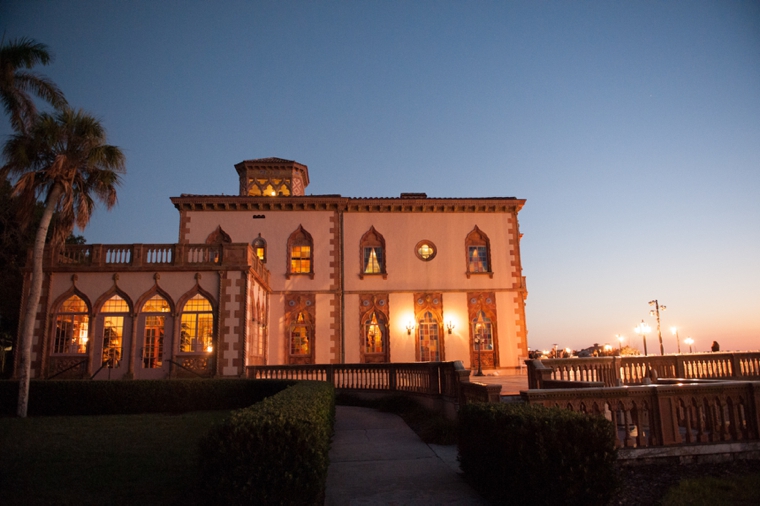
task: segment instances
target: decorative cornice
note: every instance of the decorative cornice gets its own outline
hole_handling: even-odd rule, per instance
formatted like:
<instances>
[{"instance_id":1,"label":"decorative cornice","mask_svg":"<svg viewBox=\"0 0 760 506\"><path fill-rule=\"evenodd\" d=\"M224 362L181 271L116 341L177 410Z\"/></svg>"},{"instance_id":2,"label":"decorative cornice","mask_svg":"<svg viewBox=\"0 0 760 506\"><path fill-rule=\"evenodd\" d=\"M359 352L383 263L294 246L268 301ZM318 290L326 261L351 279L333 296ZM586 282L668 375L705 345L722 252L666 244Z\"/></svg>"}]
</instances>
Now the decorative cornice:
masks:
<instances>
[{"instance_id":1,"label":"decorative cornice","mask_svg":"<svg viewBox=\"0 0 760 506\"><path fill-rule=\"evenodd\" d=\"M179 197L172 197L171 201L178 210L183 211L330 211L357 212L411 212L434 213L504 213L519 212L527 200L513 197L461 198L422 198L418 199L400 198L354 198L334 196L257 197L206 195L192 195L184 194Z\"/></svg>"}]
</instances>

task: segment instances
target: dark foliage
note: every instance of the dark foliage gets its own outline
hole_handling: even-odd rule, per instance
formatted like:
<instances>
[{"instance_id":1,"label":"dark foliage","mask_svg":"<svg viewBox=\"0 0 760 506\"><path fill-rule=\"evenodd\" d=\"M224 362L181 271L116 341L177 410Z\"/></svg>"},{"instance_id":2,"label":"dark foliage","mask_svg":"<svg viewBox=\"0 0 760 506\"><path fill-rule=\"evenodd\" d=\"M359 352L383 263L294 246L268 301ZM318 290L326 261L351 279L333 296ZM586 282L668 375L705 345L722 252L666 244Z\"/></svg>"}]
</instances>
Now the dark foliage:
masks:
<instances>
[{"instance_id":1,"label":"dark foliage","mask_svg":"<svg viewBox=\"0 0 760 506\"><path fill-rule=\"evenodd\" d=\"M29 416L80 415L140 414L147 413L180 413L194 411L233 409L249 406L282 390L295 382L279 380L210 379L190 379L184 380L94 381L68 380L35 380L31 381ZM0 381L0 415L13 415L16 409L19 388L18 381Z\"/></svg>"},{"instance_id":2,"label":"dark foliage","mask_svg":"<svg viewBox=\"0 0 760 506\"><path fill-rule=\"evenodd\" d=\"M569 505L584 505L605 504L616 490L619 482L615 464L616 456L612 423L603 418L560 409L517 404L478 404L463 406L459 413L459 460L466 479L484 496L498 504Z\"/></svg>"},{"instance_id":3,"label":"dark foliage","mask_svg":"<svg viewBox=\"0 0 760 506\"><path fill-rule=\"evenodd\" d=\"M209 503L222 504L299 505L321 504L324 499L324 489L327 477L329 444L333 429L335 410L335 393L332 385L324 382L301 382L249 408L237 411L224 423L213 428L200 444L200 468L205 496Z\"/></svg>"}]
</instances>

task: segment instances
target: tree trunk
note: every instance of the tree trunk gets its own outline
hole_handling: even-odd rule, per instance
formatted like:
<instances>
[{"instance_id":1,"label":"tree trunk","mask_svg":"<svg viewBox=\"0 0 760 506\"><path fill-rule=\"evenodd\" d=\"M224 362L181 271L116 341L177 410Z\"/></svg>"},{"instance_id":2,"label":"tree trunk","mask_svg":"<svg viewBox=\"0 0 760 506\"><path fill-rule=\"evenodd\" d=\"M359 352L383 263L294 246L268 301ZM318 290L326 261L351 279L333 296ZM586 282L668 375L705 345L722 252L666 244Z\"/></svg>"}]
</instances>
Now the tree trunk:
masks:
<instances>
[{"instance_id":1,"label":"tree trunk","mask_svg":"<svg viewBox=\"0 0 760 506\"><path fill-rule=\"evenodd\" d=\"M34 330L43 281L43 258L48 230L56 205L63 190L62 186L56 183L51 188L47 196L45 207L35 238L33 250L33 267L30 291L26 303L20 346L20 355L19 390L17 415L22 418L27 416L31 370L31 352Z\"/></svg>"}]
</instances>

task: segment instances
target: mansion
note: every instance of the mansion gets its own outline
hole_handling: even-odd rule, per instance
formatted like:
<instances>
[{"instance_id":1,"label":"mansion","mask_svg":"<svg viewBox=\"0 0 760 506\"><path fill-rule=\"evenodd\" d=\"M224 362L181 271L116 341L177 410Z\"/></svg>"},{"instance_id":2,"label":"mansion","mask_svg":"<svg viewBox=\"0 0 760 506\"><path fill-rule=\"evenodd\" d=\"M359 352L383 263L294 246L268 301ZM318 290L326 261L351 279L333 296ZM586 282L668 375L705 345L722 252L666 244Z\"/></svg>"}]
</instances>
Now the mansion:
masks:
<instances>
[{"instance_id":1,"label":"mansion","mask_svg":"<svg viewBox=\"0 0 760 506\"><path fill-rule=\"evenodd\" d=\"M402 193L398 198L354 198L337 195L304 195L310 176L306 165L276 157L243 161L235 166L239 179L239 196L185 194L170 199L179 212L179 239L177 244L71 245L45 250L45 275L32 348L33 378L159 378L192 376L241 377L250 365L462 361L465 367L477 368L479 351L483 369L515 368L528 351L524 304L527 292L521 264L518 213L526 201L510 197L476 198L429 198L423 193ZM25 286L28 291L31 272L26 272Z\"/></svg>"}]
</instances>

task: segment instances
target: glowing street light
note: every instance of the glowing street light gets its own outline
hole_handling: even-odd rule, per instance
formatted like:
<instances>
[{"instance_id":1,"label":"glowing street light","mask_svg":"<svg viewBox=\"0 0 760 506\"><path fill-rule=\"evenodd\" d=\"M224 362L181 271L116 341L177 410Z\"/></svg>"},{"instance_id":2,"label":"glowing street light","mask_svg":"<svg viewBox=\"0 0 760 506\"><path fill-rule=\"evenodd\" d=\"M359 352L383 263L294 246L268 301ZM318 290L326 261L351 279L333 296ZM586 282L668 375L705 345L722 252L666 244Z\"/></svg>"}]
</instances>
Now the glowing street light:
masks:
<instances>
[{"instance_id":1,"label":"glowing street light","mask_svg":"<svg viewBox=\"0 0 760 506\"><path fill-rule=\"evenodd\" d=\"M681 353L680 346L680 340L678 334L678 328L674 326L670 328L671 332L676 336L677 344L677 351L679 355Z\"/></svg>"},{"instance_id":2,"label":"glowing street light","mask_svg":"<svg viewBox=\"0 0 760 506\"><path fill-rule=\"evenodd\" d=\"M659 305L658 300L655 299L649 302L649 305L655 307L655 309L650 311L650 316L656 316L657 320L657 328L659 340L661 355L664 355L664 349L663 344L660 327L660 310L665 311L667 307L663 305Z\"/></svg>"},{"instance_id":3,"label":"glowing street light","mask_svg":"<svg viewBox=\"0 0 760 506\"><path fill-rule=\"evenodd\" d=\"M645 356L648 355L647 351L646 336L652 329L642 320L640 324L636 328L635 326L634 330L637 334L642 335L643 340L643 344Z\"/></svg>"},{"instance_id":4,"label":"glowing street light","mask_svg":"<svg viewBox=\"0 0 760 506\"><path fill-rule=\"evenodd\" d=\"M621 353L622 355L623 341L625 340L625 336L619 334L615 336L619 342L620 344L619 343Z\"/></svg>"},{"instance_id":5,"label":"glowing street light","mask_svg":"<svg viewBox=\"0 0 760 506\"><path fill-rule=\"evenodd\" d=\"M694 342L694 340L690 337L688 337L683 341L686 342L684 343L689 345L689 352L692 353L692 346Z\"/></svg>"}]
</instances>

